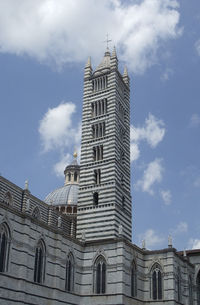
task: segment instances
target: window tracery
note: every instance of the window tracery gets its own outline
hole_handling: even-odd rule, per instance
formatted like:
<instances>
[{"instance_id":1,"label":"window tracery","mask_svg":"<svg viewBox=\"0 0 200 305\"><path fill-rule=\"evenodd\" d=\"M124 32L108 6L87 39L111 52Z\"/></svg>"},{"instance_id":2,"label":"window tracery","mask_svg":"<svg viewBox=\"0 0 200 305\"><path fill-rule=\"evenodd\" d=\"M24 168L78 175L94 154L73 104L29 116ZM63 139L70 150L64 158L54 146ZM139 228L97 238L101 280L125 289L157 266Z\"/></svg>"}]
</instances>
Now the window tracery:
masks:
<instances>
[{"instance_id":1,"label":"window tracery","mask_svg":"<svg viewBox=\"0 0 200 305\"><path fill-rule=\"evenodd\" d=\"M45 245L43 241L44 240L40 240L37 245L35 252L35 256L34 273L34 282L41 283L45 282L44 281L45 275L45 260L46 254Z\"/></svg>"},{"instance_id":2,"label":"window tracery","mask_svg":"<svg viewBox=\"0 0 200 305\"><path fill-rule=\"evenodd\" d=\"M105 294L106 292L106 262L103 256L101 256L97 258L94 265L94 287L95 293L100 294Z\"/></svg>"},{"instance_id":3,"label":"window tracery","mask_svg":"<svg viewBox=\"0 0 200 305\"><path fill-rule=\"evenodd\" d=\"M162 291L163 290L162 285L163 280L162 278L161 267L157 263L153 266L152 271L152 275L151 273L152 281L152 296L153 300L161 300L163 296L161 295L163 294Z\"/></svg>"},{"instance_id":4,"label":"window tracery","mask_svg":"<svg viewBox=\"0 0 200 305\"><path fill-rule=\"evenodd\" d=\"M32 214L33 217L39 220L41 217L40 209L36 206L37 207L34 207Z\"/></svg>"},{"instance_id":5,"label":"window tracery","mask_svg":"<svg viewBox=\"0 0 200 305\"><path fill-rule=\"evenodd\" d=\"M9 252L10 244L10 231L7 225L7 224L4 223L0 225L0 272L6 272L8 267Z\"/></svg>"},{"instance_id":6,"label":"window tracery","mask_svg":"<svg viewBox=\"0 0 200 305\"><path fill-rule=\"evenodd\" d=\"M74 290L74 258L72 254L71 253L67 256L66 267L66 274L65 289L66 291L70 292Z\"/></svg>"}]
</instances>

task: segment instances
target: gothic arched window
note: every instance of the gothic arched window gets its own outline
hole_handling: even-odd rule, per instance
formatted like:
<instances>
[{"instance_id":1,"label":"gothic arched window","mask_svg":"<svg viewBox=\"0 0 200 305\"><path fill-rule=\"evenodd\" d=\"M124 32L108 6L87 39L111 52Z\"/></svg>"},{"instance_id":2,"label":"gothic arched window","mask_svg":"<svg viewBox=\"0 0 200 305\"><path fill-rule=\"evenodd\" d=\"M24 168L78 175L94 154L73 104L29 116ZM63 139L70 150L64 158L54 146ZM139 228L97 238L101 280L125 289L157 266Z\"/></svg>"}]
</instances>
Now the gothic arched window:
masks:
<instances>
[{"instance_id":1,"label":"gothic arched window","mask_svg":"<svg viewBox=\"0 0 200 305\"><path fill-rule=\"evenodd\" d=\"M161 269L159 265L160 264L155 264L152 269L152 296L153 300L158 300L162 299L162 276Z\"/></svg>"},{"instance_id":2,"label":"gothic arched window","mask_svg":"<svg viewBox=\"0 0 200 305\"><path fill-rule=\"evenodd\" d=\"M46 257L45 245L43 241L41 240L40 240L37 245L35 252L35 256L34 273L34 282L41 283L45 282L44 281L45 273L45 255Z\"/></svg>"},{"instance_id":3,"label":"gothic arched window","mask_svg":"<svg viewBox=\"0 0 200 305\"><path fill-rule=\"evenodd\" d=\"M96 259L96 260L94 268L94 283L95 293L98 294L105 294L106 290L106 262L104 258L104 257L101 256Z\"/></svg>"},{"instance_id":4,"label":"gothic arched window","mask_svg":"<svg viewBox=\"0 0 200 305\"><path fill-rule=\"evenodd\" d=\"M9 229L7 225L4 222L0 227L0 272L4 272L7 271L8 263L9 253L10 235Z\"/></svg>"},{"instance_id":5,"label":"gothic arched window","mask_svg":"<svg viewBox=\"0 0 200 305\"><path fill-rule=\"evenodd\" d=\"M200 270L197 275L196 283L197 287L197 305L200 305Z\"/></svg>"},{"instance_id":6,"label":"gothic arched window","mask_svg":"<svg viewBox=\"0 0 200 305\"><path fill-rule=\"evenodd\" d=\"M74 259L72 254L70 253L67 258L66 265L66 276L65 287L66 291L69 291L70 292L74 290Z\"/></svg>"},{"instance_id":7,"label":"gothic arched window","mask_svg":"<svg viewBox=\"0 0 200 305\"><path fill-rule=\"evenodd\" d=\"M137 295L137 278L136 267L135 262L133 262L131 268L131 296L134 297Z\"/></svg>"}]
</instances>

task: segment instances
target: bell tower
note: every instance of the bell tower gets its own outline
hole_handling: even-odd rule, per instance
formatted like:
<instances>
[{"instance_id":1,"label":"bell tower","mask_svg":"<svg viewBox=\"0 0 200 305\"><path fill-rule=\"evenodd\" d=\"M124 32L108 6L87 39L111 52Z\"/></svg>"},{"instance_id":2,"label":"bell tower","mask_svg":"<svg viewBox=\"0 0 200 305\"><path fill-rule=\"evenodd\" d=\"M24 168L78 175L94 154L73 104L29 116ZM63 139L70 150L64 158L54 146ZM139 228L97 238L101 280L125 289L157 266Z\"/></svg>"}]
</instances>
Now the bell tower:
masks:
<instances>
[{"instance_id":1,"label":"bell tower","mask_svg":"<svg viewBox=\"0 0 200 305\"><path fill-rule=\"evenodd\" d=\"M102 61L93 73L90 57L85 67L84 80L84 92L82 122L82 131L80 173L80 182L77 219L77 238L81 239L83 233L86 241L91 240L99 240L118 237L119 235L131 240L132 232L132 208L130 188L130 112L129 89L129 77L126 67L122 76L118 70L118 61L115 47L111 55L107 48Z\"/></svg>"}]
</instances>

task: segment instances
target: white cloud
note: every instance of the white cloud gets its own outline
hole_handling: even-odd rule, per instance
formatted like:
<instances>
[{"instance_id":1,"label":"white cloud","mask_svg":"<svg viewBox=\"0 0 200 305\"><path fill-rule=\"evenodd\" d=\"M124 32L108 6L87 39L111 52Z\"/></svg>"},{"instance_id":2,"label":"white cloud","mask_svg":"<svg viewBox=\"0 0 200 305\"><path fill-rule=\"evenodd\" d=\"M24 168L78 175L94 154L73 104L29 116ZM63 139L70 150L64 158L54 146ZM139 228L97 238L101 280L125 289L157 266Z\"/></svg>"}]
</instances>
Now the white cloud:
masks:
<instances>
[{"instance_id":1,"label":"white cloud","mask_svg":"<svg viewBox=\"0 0 200 305\"><path fill-rule=\"evenodd\" d=\"M192 237L189 241L188 246L189 249L200 249L200 239L192 239Z\"/></svg>"},{"instance_id":2,"label":"white cloud","mask_svg":"<svg viewBox=\"0 0 200 305\"><path fill-rule=\"evenodd\" d=\"M136 189L140 189L144 192L147 192L152 195L154 194L154 192L152 188L155 183L157 183L161 182L162 178L163 168L161 162L163 161L160 159L155 159L155 160L149 163L145 171L142 179L137 181L135 187L136 185Z\"/></svg>"},{"instance_id":3,"label":"white cloud","mask_svg":"<svg viewBox=\"0 0 200 305\"><path fill-rule=\"evenodd\" d=\"M160 48L167 40L179 38L181 31L178 25L180 17L178 0L144 0L139 2L126 4L119 0L103 0L99 1L87 0L58 0L22 0L18 1L10 0L0 1L0 51L20 55L28 55L35 58L40 61L55 63L59 66L69 62L85 61L87 56L91 55L95 60L101 56L103 51L103 46L102 42L105 38L106 33L108 33L119 50L121 60L128 62L128 66L135 72L141 73L147 68L156 63Z\"/></svg>"},{"instance_id":4,"label":"white cloud","mask_svg":"<svg viewBox=\"0 0 200 305\"><path fill-rule=\"evenodd\" d=\"M75 104L69 102L67 103L62 103L56 107L48 110L45 114L40 122L39 127L39 132L42 144L43 150L45 152L52 150L56 150L61 156L60 161L55 164L53 168L57 176L63 176L63 172L66 166L70 163L72 159L72 155L70 151L72 148L77 150L79 157L80 155L80 150L81 128L81 124L74 125L73 115L76 109Z\"/></svg>"},{"instance_id":5,"label":"white cloud","mask_svg":"<svg viewBox=\"0 0 200 305\"><path fill-rule=\"evenodd\" d=\"M130 150L131 162L135 161L139 158L140 154L140 152L138 144L134 142L131 142L130 146Z\"/></svg>"},{"instance_id":6,"label":"white cloud","mask_svg":"<svg viewBox=\"0 0 200 305\"><path fill-rule=\"evenodd\" d=\"M171 197L171 191L169 190L162 190L161 189L160 194L163 200L166 205L170 205L171 203L171 199L172 195Z\"/></svg>"},{"instance_id":7,"label":"white cloud","mask_svg":"<svg viewBox=\"0 0 200 305\"><path fill-rule=\"evenodd\" d=\"M190 119L190 127L196 127L200 126L200 115L195 113L195 114L192 115Z\"/></svg>"},{"instance_id":8,"label":"white cloud","mask_svg":"<svg viewBox=\"0 0 200 305\"><path fill-rule=\"evenodd\" d=\"M148 117L149 118L146 118L144 127L138 127L138 128L131 126L131 141L138 142L142 140L146 140L149 145L154 149L163 138L165 134L164 122L163 121L158 119L150 113Z\"/></svg>"},{"instance_id":9,"label":"white cloud","mask_svg":"<svg viewBox=\"0 0 200 305\"><path fill-rule=\"evenodd\" d=\"M55 148L68 146L67 145L75 142L76 140L77 130L72 127L72 116L76 110L75 104L71 103L63 103L58 106L47 111L41 121L40 120L39 131L42 142L43 147L45 152Z\"/></svg>"},{"instance_id":10,"label":"white cloud","mask_svg":"<svg viewBox=\"0 0 200 305\"><path fill-rule=\"evenodd\" d=\"M62 178L64 170L66 166L72 162L72 155L68 153L60 158L62 159L54 165L54 172L55 172L57 176L61 176Z\"/></svg>"},{"instance_id":11,"label":"white cloud","mask_svg":"<svg viewBox=\"0 0 200 305\"><path fill-rule=\"evenodd\" d=\"M139 235L139 239L141 243L142 240L145 240L145 244L147 249L152 249L150 248L154 247L161 245L164 241L164 238L163 237L158 235L153 229L149 229L144 233Z\"/></svg>"},{"instance_id":12,"label":"white cloud","mask_svg":"<svg viewBox=\"0 0 200 305\"><path fill-rule=\"evenodd\" d=\"M151 148L155 148L163 139L165 134L165 126L163 121L158 119L153 115L150 112L149 116L145 120L144 126L140 127L135 127L131 125L130 133L131 147L131 161L134 161L138 159L140 155L139 144L141 141L145 141L149 144Z\"/></svg>"},{"instance_id":13,"label":"white cloud","mask_svg":"<svg viewBox=\"0 0 200 305\"><path fill-rule=\"evenodd\" d=\"M200 57L200 39L196 41L195 44L195 48L197 52L197 53Z\"/></svg>"}]
</instances>

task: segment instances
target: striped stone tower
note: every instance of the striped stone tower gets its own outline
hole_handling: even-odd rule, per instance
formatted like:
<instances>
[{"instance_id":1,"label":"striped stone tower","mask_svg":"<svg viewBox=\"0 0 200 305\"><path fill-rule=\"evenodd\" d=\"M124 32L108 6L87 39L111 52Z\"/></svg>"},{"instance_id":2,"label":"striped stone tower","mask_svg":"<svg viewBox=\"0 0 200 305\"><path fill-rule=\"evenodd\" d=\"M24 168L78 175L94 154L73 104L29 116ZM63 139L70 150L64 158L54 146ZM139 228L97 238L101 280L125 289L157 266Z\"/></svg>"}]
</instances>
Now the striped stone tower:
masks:
<instances>
[{"instance_id":1,"label":"striped stone tower","mask_svg":"<svg viewBox=\"0 0 200 305\"><path fill-rule=\"evenodd\" d=\"M79 197L78 202L77 227L77 238L87 240L100 240L122 236L130 240L132 235L132 207L130 189L130 112L129 89L129 77L126 67L122 76L118 70L118 62L115 47L111 55L108 48L100 64L93 73L90 57L85 67L84 80L84 94L82 124L81 161Z\"/></svg>"}]
</instances>

